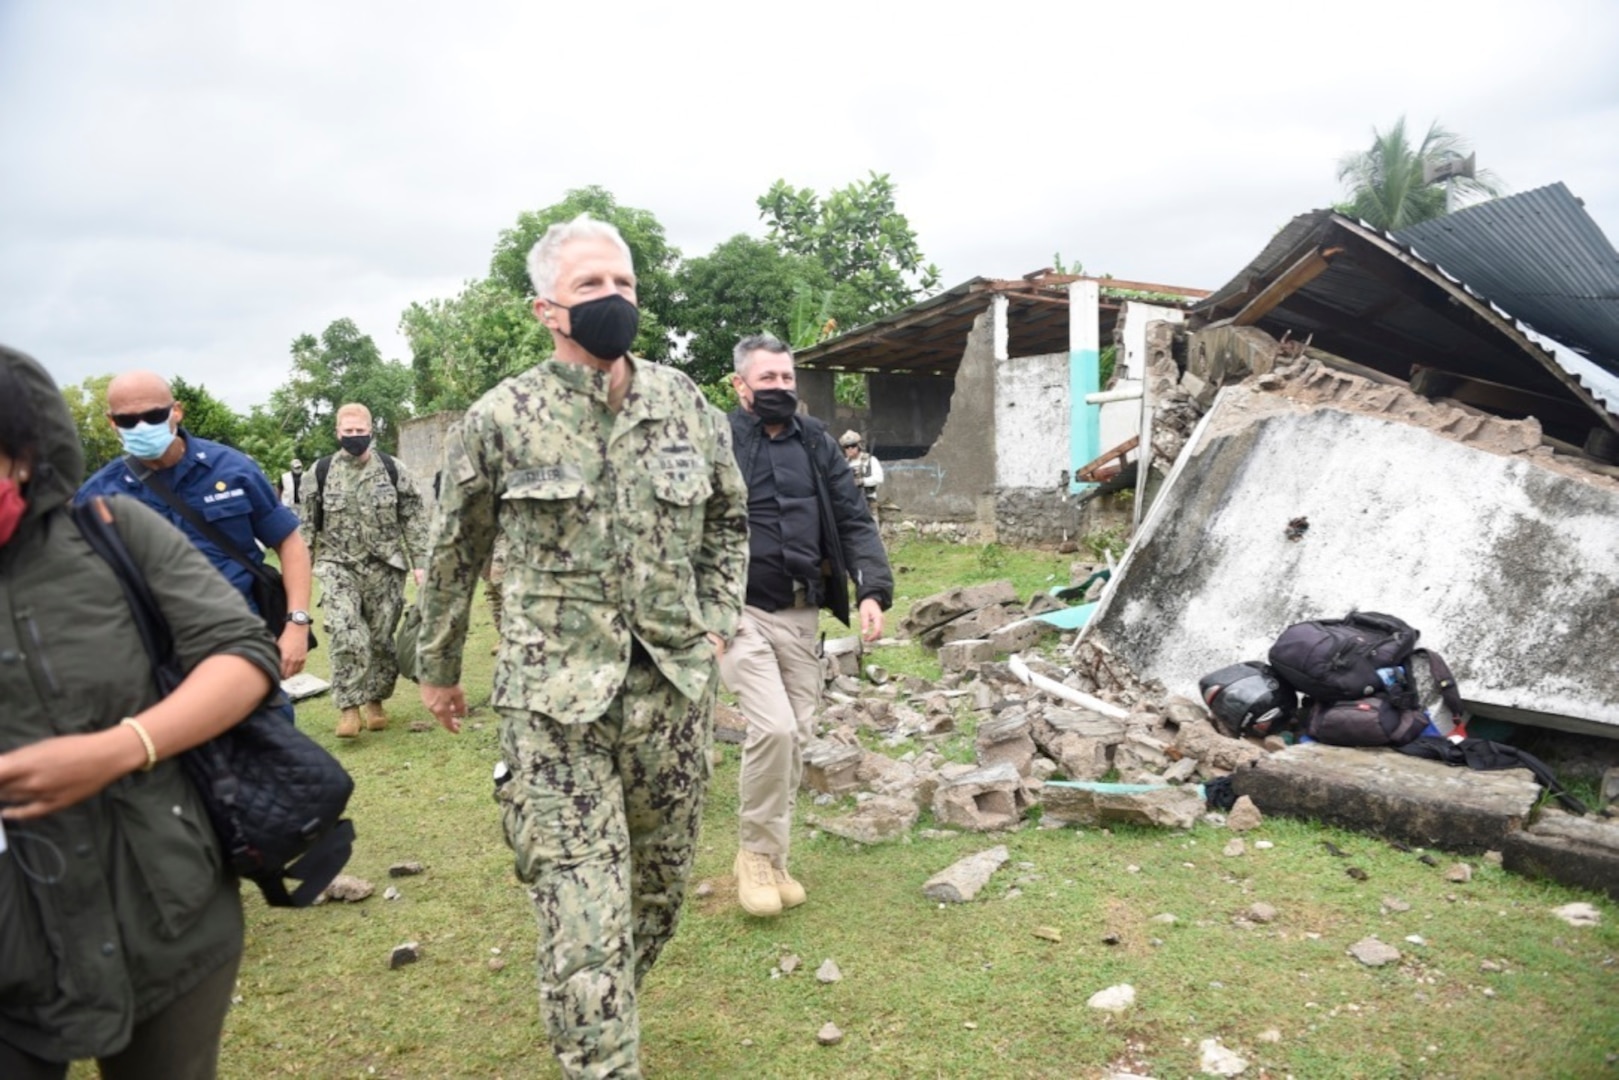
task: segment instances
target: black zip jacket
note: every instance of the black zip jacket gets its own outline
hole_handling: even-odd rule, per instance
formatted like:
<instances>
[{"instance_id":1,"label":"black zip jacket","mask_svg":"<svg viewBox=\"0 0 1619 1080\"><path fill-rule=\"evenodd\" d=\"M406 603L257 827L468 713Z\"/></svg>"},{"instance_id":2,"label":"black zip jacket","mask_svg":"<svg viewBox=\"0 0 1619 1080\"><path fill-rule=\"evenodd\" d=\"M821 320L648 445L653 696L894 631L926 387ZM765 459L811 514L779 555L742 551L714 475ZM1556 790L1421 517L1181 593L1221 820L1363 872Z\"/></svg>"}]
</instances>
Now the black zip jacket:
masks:
<instances>
[{"instance_id":1,"label":"black zip jacket","mask_svg":"<svg viewBox=\"0 0 1619 1080\"><path fill-rule=\"evenodd\" d=\"M852 625L848 582L853 579L857 602L873 597L885 611L892 605L893 579L885 551L863 494L858 489L848 462L823 423L808 415L798 414L798 430L811 465L820 513L821 551L827 556L823 569L823 605L846 625ZM763 437L759 419L739 407L730 413L734 451L744 480L749 476Z\"/></svg>"}]
</instances>

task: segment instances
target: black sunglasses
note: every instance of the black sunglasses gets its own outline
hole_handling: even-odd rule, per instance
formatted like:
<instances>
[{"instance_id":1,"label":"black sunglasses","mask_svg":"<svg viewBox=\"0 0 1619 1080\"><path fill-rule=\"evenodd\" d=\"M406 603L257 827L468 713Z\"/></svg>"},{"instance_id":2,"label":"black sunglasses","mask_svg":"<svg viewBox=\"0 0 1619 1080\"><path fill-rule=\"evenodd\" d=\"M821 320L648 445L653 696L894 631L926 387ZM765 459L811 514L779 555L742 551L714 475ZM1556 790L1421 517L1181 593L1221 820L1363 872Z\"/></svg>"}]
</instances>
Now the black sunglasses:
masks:
<instances>
[{"instance_id":1,"label":"black sunglasses","mask_svg":"<svg viewBox=\"0 0 1619 1080\"><path fill-rule=\"evenodd\" d=\"M173 404L171 404L137 413L110 413L109 417L116 426L122 429L132 429L140 423L154 424L165 423L171 415Z\"/></svg>"}]
</instances>

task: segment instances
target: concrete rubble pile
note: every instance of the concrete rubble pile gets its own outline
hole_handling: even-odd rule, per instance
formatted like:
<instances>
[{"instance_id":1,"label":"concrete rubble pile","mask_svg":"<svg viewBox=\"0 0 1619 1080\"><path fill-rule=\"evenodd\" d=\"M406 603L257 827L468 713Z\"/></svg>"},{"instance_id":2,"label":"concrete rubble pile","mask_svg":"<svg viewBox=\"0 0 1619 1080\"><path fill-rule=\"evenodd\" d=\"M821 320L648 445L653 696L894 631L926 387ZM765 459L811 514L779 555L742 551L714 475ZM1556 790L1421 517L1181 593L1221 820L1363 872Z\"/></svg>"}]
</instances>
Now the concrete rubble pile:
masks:
<instances>
[{"instance_id":1,"label":"concrete rubble pile","mask_svg":"<svg viewBox=\"0 0 1619 1080\"><path fill-rule=\"evenodd\" d=\"M1248 795L1265 812L1317 818L1419 844L1462 851L1507 849L1527 871L1558 877L1555 844L1574 844L1580 854L1581 884L1598 888L1619 877L1619 860L1592 871L1590 852L1608 842L1619 859L1619 819L1594 818L1579 833L1531 824L1540 790L1526 772L1473 773L1397 754L1227 736L1215 727L1201 703L1139 679L1104 644L1086 639L1075 647L1071 631L1052 641L1061 666L1030 652L1012 659L993 649L946 671L936 683L908 675L877 682L857 676L874 669L858 642L827 652L825 705L805 754L804 788L817 798L811 826L866 845L908 839L926 810L940 827L976 832L1012 831L1037 818L1042 828L1130 824L1189 829L1201 820L1224 821L1207 810L1202 783L1230 775L1236 795ZM1007 581L967 589L955 589L918 602L902 629L936 641L942 658L953 645L939 628L1006 617L1005 627L1026 618ZM1088 709L1021 681L1013 672L1017 665L1109 710ZM741 739L742 718L722 710L722 738Z\"/></svg>"}]
</instances>

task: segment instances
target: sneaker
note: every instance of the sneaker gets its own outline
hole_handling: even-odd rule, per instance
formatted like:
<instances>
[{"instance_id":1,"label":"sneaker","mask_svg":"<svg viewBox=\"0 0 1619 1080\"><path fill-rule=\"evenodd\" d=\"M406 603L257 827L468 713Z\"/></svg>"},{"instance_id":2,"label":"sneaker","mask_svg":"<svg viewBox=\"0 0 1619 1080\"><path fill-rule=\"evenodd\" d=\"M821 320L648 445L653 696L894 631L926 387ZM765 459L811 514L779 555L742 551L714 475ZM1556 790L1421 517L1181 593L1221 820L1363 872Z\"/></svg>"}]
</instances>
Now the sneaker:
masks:
<instances>
[{"instance_id":1,"label":"sneaker","mask_svg":"<svg viewBox=\"0 0 1619 1080\"><path fill-rule=\"evenodd\" d=\"M775 870L771 855L745 850L739 850L733 867L736 878L738 899L742 907L748 914L760 917L770 917L780 914L783 906L782 898L775 883Z\"/></svg>"},{"instance_id":2,"label":"sneaker","mask_svg":"<svg viewBox=\"0 0 1619 1080\"><path fill-rule=\"evenodd\" d=\"M793 908L804 903L807 897L804 887L792 877L784 866L772 866L773 880L783 909Z\"/></svg>"}]
</instances>

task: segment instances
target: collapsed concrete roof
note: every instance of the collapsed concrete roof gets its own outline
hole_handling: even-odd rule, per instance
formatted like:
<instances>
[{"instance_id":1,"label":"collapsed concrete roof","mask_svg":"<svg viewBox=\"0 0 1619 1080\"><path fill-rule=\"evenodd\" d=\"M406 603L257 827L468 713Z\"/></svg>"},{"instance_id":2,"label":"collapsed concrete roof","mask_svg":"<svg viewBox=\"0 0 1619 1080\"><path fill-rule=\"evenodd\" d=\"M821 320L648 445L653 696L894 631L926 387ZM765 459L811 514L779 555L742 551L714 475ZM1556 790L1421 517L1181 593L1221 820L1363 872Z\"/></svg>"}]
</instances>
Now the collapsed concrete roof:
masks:
<instances>
[{"instance_id":1,"label":"collapsed concrete roof","mask_svg":"<svg viewBox=\"0 0 1619 1080\"><path fill-rule=\"evenodd\" d=\"M1085 631L1142 676L1195 699L1200 676L1239 660L1261 660L1283 626L1306 619L1342 616L1351 609L1385 611L1406 619L1450 662L1469 708L1479 715L1613 737L1619 733L1619 550L1612 541L1619 512L1619 480L1542 444L1538 423L1504 420L1304 360L1280 360L1274 371L1222 389L1174 467Z\"/></svg>"},{"instance_id":2,"label":"collapsed concrete roof","mask_svg":"<svg viewBox=\"0 0 1619 1080\"><path fill-rule=\"evenodd\" d=\"M798 353L794 361L800 369L866 373L954 375L974 322L997 295L1008 298L1009 356L1036 356L1070 351L1068 284L1095 280L1101 294L1101 340L1111 342L1114 325L1126 299L1149 299L1162 305L1169 297L1192 301L1208 296L1208 291L1161 284L1059 274L1042 269L1015 281L976 277L918 303Z\"/></svg>"},{"instance_id":3,"label":"collapsed concrete roof","mask_svg":"<svg viewBox=\"0 0 1619 1080\"><path fill-rule=\"evenodd\" d=\"M1593 428L1619 435L1619 377L1540 329L1532 327L1396 237L1327 209L1298 215L1229 283L1193 307L1192 325L1255 325L1280 338L1308 339L1316 347L1439 394L1515 419L1535 415L1549 435L1575 445L1585 444ZM1457 236L1475 238L1489 231L1481 226L1464 228Z\"/></svg>"}]
</instances>

